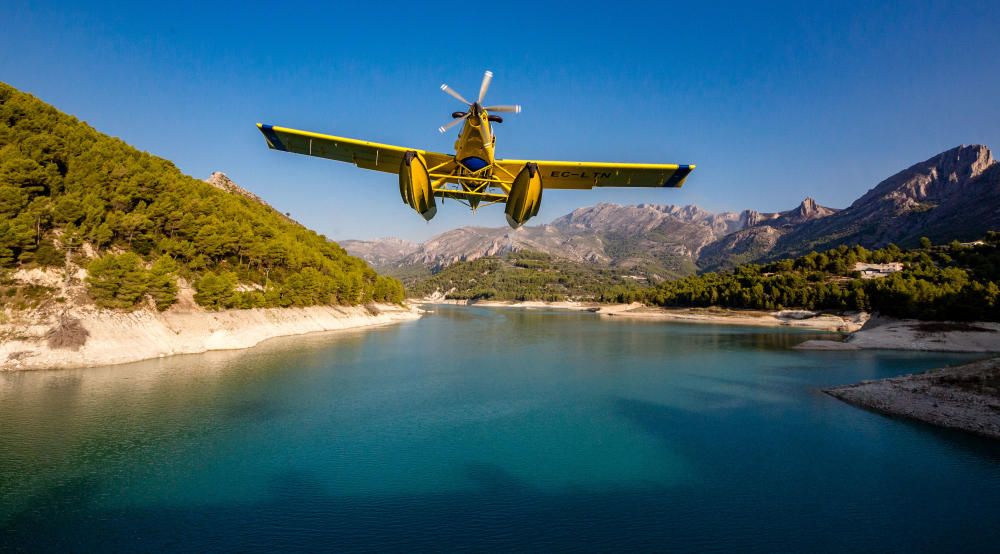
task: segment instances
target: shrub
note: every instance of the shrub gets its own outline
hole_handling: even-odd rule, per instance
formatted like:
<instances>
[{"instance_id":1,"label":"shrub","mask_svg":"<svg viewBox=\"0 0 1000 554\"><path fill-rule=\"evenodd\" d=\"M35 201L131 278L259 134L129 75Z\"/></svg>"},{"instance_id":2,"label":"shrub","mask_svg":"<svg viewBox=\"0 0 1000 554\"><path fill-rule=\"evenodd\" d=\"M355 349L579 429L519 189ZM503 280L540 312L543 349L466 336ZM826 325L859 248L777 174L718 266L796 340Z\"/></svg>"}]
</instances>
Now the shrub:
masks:
<instances>
[{"instance_id":1,"label":"shrub","mask_svg":"<svg viewBox=\"0 0 1000 554\"><path fill-rule=\"evenodd\" d=\"M122 254L107 254L91 261L87 268L89 273L86 280L92 297L97 305L104 308L121 309L129 309L135 307L143 298L148 288L149 280L148 272L143 268L141 258L136 254L127 252Z\"/></svg>"},{"instance_id":2,"label":"shrub","mask_svg":"<svg viewBox=\"0 0 1000 554\"><path fill-rule=\"evenodd\" d=\"M218 274L211 272L207 272L195 282L196 293L194 297L198 304L210 309L218 310L230 307L237 303L237 298L234 294L234 289L237 282L235 274L228 272L222 272Z\"/></svg>"},{"instance_id":3,"label":"shrub","mask_svg":"<svg viewBox=\"0 0 1000 554\"><path fill-rule=\"evenodd\" d=\"M46 333L46 340L49 347L55 349L68 349L76 351L85 344L89 336L89 332L78 319L70 317L63 317L57 324Z\"/></svg>"}]
</instances>

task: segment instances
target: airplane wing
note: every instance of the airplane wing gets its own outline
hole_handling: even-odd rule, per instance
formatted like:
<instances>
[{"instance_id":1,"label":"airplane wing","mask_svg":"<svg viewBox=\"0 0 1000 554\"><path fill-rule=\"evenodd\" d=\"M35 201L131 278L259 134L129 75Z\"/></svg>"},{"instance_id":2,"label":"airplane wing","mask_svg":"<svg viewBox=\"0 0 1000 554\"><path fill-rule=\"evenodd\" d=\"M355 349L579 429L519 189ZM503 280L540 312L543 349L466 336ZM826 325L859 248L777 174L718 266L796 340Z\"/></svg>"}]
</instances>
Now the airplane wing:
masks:
<instances>
[{"instance_id":1,"label":"airplane wing","mask_svg":"<svg viewBox=\"0 0 1000 554\"><path fill-rule=\"evenodd\" d=\"M423 156L430 168L453 160L453 156L428 151L328 135L258 123L257 126L264 136L268 145L272 149L325 158L333 160L353 163L360 168L395 173L399 172L402 158L407 151L415 151Z\"/></svg>"},{"instance_id":2,"label":"airplane wing","mask_svg":"<svg viewBox=\"0 0 1000 554\"><path fill-rule=\"evenodd\" d=\"M681 187L689 173L694 169L696 165L670 164L602 163L594 162L535 161L539 169L544 189L589 189L596 187ZM530 160L499 160L495 162L514 175Z\"/></svg>"}]
</instances>

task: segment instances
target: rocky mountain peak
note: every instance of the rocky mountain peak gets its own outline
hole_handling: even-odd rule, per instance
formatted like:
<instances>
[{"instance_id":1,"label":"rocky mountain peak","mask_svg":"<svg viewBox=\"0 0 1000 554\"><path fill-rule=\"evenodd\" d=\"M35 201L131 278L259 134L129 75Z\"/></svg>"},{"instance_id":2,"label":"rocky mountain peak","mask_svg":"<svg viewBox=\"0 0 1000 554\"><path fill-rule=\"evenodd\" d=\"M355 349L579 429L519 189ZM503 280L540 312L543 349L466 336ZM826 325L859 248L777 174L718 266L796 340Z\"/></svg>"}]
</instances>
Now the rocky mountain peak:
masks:
<instances>
[{"instance_id":1,"label":"rocky mountain peak","mask_svg":"<svg viewBox=\"0 0 1000 554\"><path fill-rule=\"evenodd\" d=\"M942 159L940 163L943 170L947 172L949 180L972 179L979 176L996 162L990 149L984 145L963 145L938 155Z\"/></svg>"},{"instance_id":2,"label":"rocky mountain peak","mask_svg":"<svg viewBox=\"0 0 1000 554\"><path fill-rule=\"evenodd\" d=\"M834 214L837 210L819 205L812 197L806 197L802 202L797 209L782 214L787 221L798 223L810 220L822 218Z\"/></svg>"},{"instance_id":3,"label":"rocky mountain peak","mask_svg":"<svg viewBox=\"0 0 1000 554\"><path fill-rule=\"evenodd\" d=\"M852 204L852 208L859 208L865 205L887 201L904 210L919 208L926 203L937 203L963 190L967 184L976 179L996 163L989 148L984 145L962 145L941 153L923 162L914 165L884 180Z\"/></svg>"},{"instance_id":4,"label":"rocky mountain peak","mask_svg":"<svg viewBox=\"0 0 1000 554\"><path fill-rule=\"evenodd\" d=\"M204 181L221 190L228 192L232 192L237 189L241 189L226 175L220 171L215 171Z\"/></svg>"},{"instance_id":5,"label":"rocky mountain peak","mask_svg":"<svg viewBox=\"0 0 1000 554\"><path fill-rule=\"evenodd\" d=\"M812 197L806 197L798 207L784 212L762 213L755 210L746 210L740 214L740 220L744 223L743 228L749 228L764 225L783 228L793 225L797 225L807 221L823 218L835 213L839 210L820 205Z\"/></svg>"},{"instance_id":6,"label":"rocky mountain peak","mask_svg":"<svg viewBox=\"0 0 1000 554\"><path fill-rule=\"evenodd\" d=\"M221 171L215 171L204 181L214 187L231 194L236 194L266 205L264 201L256 195L239 186Z\"/></svg>"}]
</instances>

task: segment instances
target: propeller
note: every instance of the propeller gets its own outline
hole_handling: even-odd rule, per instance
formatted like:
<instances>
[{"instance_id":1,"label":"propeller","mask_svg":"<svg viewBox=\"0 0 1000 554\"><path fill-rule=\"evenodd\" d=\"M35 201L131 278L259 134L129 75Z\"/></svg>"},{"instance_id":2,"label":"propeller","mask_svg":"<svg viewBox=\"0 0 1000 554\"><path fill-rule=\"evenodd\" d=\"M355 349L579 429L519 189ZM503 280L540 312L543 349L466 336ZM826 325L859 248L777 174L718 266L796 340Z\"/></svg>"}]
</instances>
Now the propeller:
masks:
<instances>
[{"instance_id":1,"label":"propeller","mask_svg":"<svg viewBox=\"0 0 1000 554\"><path fill-rule=\"evenodd\" d=\"M438 128L439 132L444 133L449 129L468 118L470 114L467 113L462 116L458 118L454 119L450 122Z\"/></svg>"},{"instance_id":2,"label":"propeller","mask_svg":"<svg viewBox=\"0 0 1000 554\"><path fill-rule=\"evenodd\" d=\"M457 100L471 106L472 103L467 100L461 95L456 91L445 84L441 84L441 90L457 99Z\"/></svg>"},{"instance_id":3,"label":"propeller","mask_svg":"<svg viewBox=\"0 0 1000 554\"><path fill-rule=\"evenodd\" d=\"M493 75L491 71L487 70L484 74L478 98L478 103L482 104L489 86L490 86Z\"/></svg>"},{"instance_id":4,"label":"propeller","mask_svg":"<svg viewBox=\"0 0 1000 554\"><path fill-rule=\"evenodd\" d=\"M470 102L459 93L444 83L440 87L442 91L470 107L469 112L462 116L442 126L438 129L442 134L459 123L466 120L474 113L480 113L476 110L480 108L487 92L492 81L493 75L492 71L487 70L484 74L477 100L475 103ZM497 105L484 108L487 111L506 113L521 113L521 105ZM487 144L492 140L484 125L478 125L483 142Z\"/></svg>"},{"instance_id":5,"label":"propeller","mask_svg":"<svg viewBox=\"0 0 1000 554\"><path fill-rule=\"evenodd\" d=\"M496 106L488 106L484 108L488 111L492 112L521 113L521 105L498 105Z\"/></svg>"}]
</instances>

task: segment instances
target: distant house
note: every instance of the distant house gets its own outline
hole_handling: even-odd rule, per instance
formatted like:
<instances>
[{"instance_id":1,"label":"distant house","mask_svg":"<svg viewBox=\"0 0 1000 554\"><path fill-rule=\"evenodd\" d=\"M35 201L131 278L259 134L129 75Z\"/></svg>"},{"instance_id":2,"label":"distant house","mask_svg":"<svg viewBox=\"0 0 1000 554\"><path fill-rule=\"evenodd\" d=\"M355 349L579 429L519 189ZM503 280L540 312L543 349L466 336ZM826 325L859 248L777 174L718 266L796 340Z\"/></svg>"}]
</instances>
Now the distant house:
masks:
<instances>
[{"instance_id":1,"label":"distant house","mask_svg":"<svg viewBox=\"0 0 1000 554\"><path fill-rule=\"evenodd\" d=\"M880 264L874 264L857 262L854 267L854 270L860 272L862 279L871 279L884 277L893 273L898 272L903 270L903 263L895 262Z\"/></svg>"}]
</instances>

